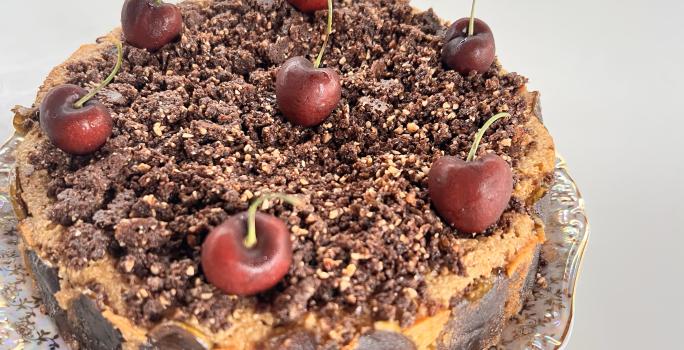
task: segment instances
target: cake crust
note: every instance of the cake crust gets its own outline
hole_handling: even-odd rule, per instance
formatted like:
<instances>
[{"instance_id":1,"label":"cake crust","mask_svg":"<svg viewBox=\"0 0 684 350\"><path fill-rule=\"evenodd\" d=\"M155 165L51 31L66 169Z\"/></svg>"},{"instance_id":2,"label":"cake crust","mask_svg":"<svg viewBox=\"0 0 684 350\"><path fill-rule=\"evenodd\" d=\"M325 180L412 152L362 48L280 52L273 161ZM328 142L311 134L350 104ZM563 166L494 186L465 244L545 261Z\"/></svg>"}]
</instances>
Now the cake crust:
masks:
<instances>
[{"instance_id":1,"label":"cake crust","mask_svg":"<svg viewBox=\"0 0 684 350\"><path fill-rule=\"evenodd\" d=\"M74 343L89 349L136 349L154 346L155 342L168 341L168 337L186 339L198 348L237 349L251 349L260 344L273 344L275 349L294 338L305 349L308 337L299 335L315 328L316 314L311 314L296 325L283 328L272 327L272 315L246 307L235 312L232 326L229 331L213 332L199 323L162 323L162 328L141 327L121 313L126 302L112 290L106 303L97 306L88 287L89 281L96 280L109 287L125 283L112 258L106 257L78 271L46 261L46 250L57 245L56 241L64 232L64 227L54 222L47 214L55 201L47 195L50 176L45 170L35 170L28 158L44 137L36 125L26 135L17 152L17 176L15 186L15 207L20 220L19 229L22 239L21 249L47 303L50 314L57 320L63 335ZM464 238L459 243L468 248L468 255L463 259L468 276L435 273L427 277L429 295L437 304L437 310L404 328L395 322L371 322L366 333L360 333L345 349L381 349L388 344L408 340L418 349L434 349L483 348L496 343L502 327L511 316L518 312L530 287L530 276L535 275L539 248L544 241L543 227L531 213L507 213L508 226L496 235L476 240ZM524 154L514 168L517 180L513 196L522 203L532 205L545 193L554 164L555 151L551 138L541 122L538 93L522 90L518 93L526 97L529 117L512 142ZM36 100L37 106L50 88L66 82L68 65L97 58L112 47L105 39L98 44L84 45L64 63L53 69L38 93ZM473 294L471 300L460 298L455 303L455 291L467 291ZM77 321L85 315L91 316L92 327ZM109 36L120 39L120 30L115 30ZM508 237L506 245L498 244L499 237ZM392 334L401 334L403 338L393 338Z\"/></svg>"}]
</instances>

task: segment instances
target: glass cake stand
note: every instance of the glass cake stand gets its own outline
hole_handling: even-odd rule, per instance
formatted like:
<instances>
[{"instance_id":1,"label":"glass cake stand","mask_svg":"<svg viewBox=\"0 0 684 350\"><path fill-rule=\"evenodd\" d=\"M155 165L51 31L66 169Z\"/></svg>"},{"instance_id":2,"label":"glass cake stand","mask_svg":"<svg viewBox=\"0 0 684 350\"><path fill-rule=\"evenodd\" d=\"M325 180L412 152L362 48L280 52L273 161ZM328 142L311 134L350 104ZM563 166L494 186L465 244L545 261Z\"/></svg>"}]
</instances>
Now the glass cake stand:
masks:
<instances>
[{"instance_id":1,"label":"glass cake stand","mask_svg":"<svg viewBox=\"0 0 684 350\"><path fill-rule=\"evenodd\" d=\"M543 245L542 256L544 262L538 273L532 297L527 302L522 312L513 319L506 328L499 349L555 350L564 348L573 326L575 287L589 234L589 227L585 213L584 201L562 158L557 156L555 175L555 181L549 193L538 205L539 212L546 225L547 242ZM50 318L43 311L41 302L30 278L24 268L17 246L19 239L16 233L16 221L9 198L9 191L14 171L14 151L22 138L15 135L0 148L0 350L11 349L67 349Z\"/></svg>"}]
</instances>

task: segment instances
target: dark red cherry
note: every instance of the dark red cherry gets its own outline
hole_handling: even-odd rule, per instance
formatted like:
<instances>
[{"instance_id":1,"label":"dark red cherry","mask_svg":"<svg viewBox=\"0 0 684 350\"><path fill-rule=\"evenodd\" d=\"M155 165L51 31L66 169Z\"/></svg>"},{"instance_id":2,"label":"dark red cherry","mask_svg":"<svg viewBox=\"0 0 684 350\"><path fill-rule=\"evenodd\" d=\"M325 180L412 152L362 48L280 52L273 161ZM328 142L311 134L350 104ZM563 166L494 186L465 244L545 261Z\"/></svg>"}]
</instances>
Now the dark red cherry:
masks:
<instances>
[{"instance_id":1,"label":"dark red cherry","mask_svg":"<svg viewBox=\"0 0 684 350\"><path fill-rule=\"evenodd\" d=\"M40 105L40 125L50 140L55 146L68 153L76 155L86 155L94 152L104 145L112 132L113 122L109 110L99 101L92 99L87 102L80 108L76 108L74 104L89 92L79 86L67 84L52 88L45 96Z\"/></svg>"},{"instance_id":2,"label":"dark red cherry","mask_svg":"<svg viewBox=\"0 0 684 350\"><path fill-rule=\"evenodd\" d=\"M306 13L310 13L321 10L327 9L327 0L287 0L290 4L297 8L300 11Z\"/></svg>"},{"instance_id":3,"label":"dark red cherry","mask_svg":"<svg viewBox=\"0 0 684 350\"><path fill-rule=\"evenodd\" d=\"M231 217L223 223L212 230L202 245L201 260L203 271L208 281L221 290L229 294L245 296L252 295L265 291L275 286L287 273L292 261L292 249L289 230L283 221L271 215L256 212L256 226L257 244L251 248L246 248L245 241L248 215L246 212Z\"/></svg>"},{"instance_id":4,"label":"dark red cherry","mask_svg":"<svg viewBox=\"0 0 684 350\"><path fill-rule=\"evenodd\" d=\"M339 75L333 70L329 68L314 68L314 64L302 56L288 59L279 70L276 77L276 97L279 108L285 117L294 124L309 127L321 124L332 112L336 108L341 98L341 87Z\"/></svg>"},{"instance_id":5,"label":"dark red cherry","mask_svg":"<svg viewBox=\"0 0 684 350\"><path fill-rule=\"evenodd\" d=\"M122 27L125 38L128 43L136 47L155 51L179 37L182 29L183 21L181 13L179 8L172 4L168 4L158 0L126 0L123 6L121 16Z\"/></svg>"},{"instance_id":6,"label":"dark red cherry","mask_svg":"<svg viewBox=\"0 0 684 350\"><path fill-rule=\"evenodd\" d=\"M460 73L466 75L473 71L480 73L487 71L495 60L495 42L493 34L489 27L485 22L478 19L474 19L474 31L472 36L468 36L468 30L470 18L461 18L452 24L449 28L445 36L445 42L442 52L442 62L449 68L455 70Z\"/></svg>"},{"instance_id":7,"label":"dark red cherry","mask_svg":"<svg viewBox=\"0 0 684 350\"><path fill-rule=\"evenodd\" d=\"M467 162L458 158L446 156L440 158L433 164L428 176L428 189L431 200L439 214L450 224L463 233L476 233L481 232L497 222L508 205L512 195L513 185L513 179L511 169L507 162L497 155L489 154L471 162Z\"/></svg>"}]
</instances>

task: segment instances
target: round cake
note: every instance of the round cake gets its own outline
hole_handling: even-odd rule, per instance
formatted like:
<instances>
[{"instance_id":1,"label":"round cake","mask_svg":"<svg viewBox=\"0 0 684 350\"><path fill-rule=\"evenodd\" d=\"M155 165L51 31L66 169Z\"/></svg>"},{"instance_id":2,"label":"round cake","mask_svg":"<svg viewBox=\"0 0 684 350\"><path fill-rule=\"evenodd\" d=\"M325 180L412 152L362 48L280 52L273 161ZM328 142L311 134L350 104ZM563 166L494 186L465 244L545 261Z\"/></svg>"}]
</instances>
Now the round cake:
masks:
<instances>
[{"instance_id":1,"label":"round cake","mask_svg":"<svg viewBox=\"0 0 684 350\"><path fill-rule=\"evenodd\" d=\"M325 40L327 11L301 11L284 0L195 0L176 5L182 16L182 34L158 50L134 47L120 29L80 49L48 75L32 108L16 109L15 126L25 137L18 150L14 199L25 260L49 312L73 349L361 349L483 349L496 345L506 321L519 312L535 280L544 229L533 208L551 184L555 155L553 142L542 123L538 93L527 91L525 77L505 71L497 60L482 72L459 73L443 63L442 53L449 24L429 10L421 13L404 0L334 1L331 33L320 66L340 74L340 101L320 124L302 127L284 116L276 95L278 70L292 57L301 56L314 61ZM273 198L258 206L260 212L280 219L288 230L292 254L285 276L269 289L247 295L231 294L208 279L202 261L203 245L210 234L230 218L246 211L255 200L273 192L296 196L304 204L293 206ZM431 200L428 178L435 162L444 156L466 159L479 130L493 115L506 112L508 117L498 120L483 135L477 156L496 155L512 170L512 194L499 218L480 233L455 229ZM120 72L95 97L111 114L111 134L97 151L81 154L63 152L47 134L39 108L49 90L63 83L91 89L108 76L118 59L112 40L124 42Z\"/></svg>"}]
</instances>

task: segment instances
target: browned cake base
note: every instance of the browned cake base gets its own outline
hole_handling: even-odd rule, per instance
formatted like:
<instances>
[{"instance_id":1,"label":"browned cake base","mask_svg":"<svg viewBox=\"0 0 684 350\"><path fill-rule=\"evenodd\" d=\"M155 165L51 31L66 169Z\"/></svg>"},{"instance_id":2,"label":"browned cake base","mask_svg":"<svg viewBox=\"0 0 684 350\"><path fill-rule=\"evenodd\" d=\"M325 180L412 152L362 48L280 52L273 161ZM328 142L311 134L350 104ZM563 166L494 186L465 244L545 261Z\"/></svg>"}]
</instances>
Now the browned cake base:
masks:
<instances>
[{"instance_id":1,"label":"browned cake base","mask_svg":"<svg viewBox=\"0 0 684 350\"><path fill-rule=\"evenodd\" d=\"M497 130L507 141L491 136L484 141L489 151L501 153L512 162L515 179L514 199L499 223L486 234L475 237L450 237L448 250L460 252L451 263L458 264L457 269L437 269L423 273L424 287L418 291L408 287L403 290L413 309L406 319L370 315L368 309L360 316L350 313L351 308L341 308L332 320L320 304L285 322L268 308L269 303L252 298L233 298L214 292L214 298L227 298L234 309L219 327L210 318L194 317L190 306L178 304L175 315L167 311L160 319L150 319L142 308L131 305L129 295L138 288L138 281L127 274L125 260L107 253L91 260L86 255L77 266L54 253L64 250L64 238L68 237L71 223L59 224L48 215L59 200L48 190L55 174L37 167L34 161L36 150L49 147L37 124L31 122L36 115L21 116L28 132L17 153L17 174L14 197L22 240L21 249L51 315L58 323L61 334L77 348L88 349L226 349L236 350L259 349L481 349L496 344L508 319L519 311L534 281L540 246L545 241L543 227L531 208L547 190L554 163L554 144L542 123L537 93L529 92L522 86L513 92L521 103L510 107L515 118ZM85 45L62 65L53 70L38 94L36 105L51 87L65 82L82 83L83 77L69 70L75 66L95 63L104 55L111 55L111 44ZM104 97L105 104L122 115L119 120L121 131L133 124L128 116L131 104L120 106ZM429 32L443 25L428 14L403 15L413 21L426 21L422 28ZM350 73L343 78L344 89L350 90L362 84L363 76L355 77L349 65L338 64ZM184 10L215 6L211 11L229 11L231 7L208 1L185 3ZM433 220L437 220L423 196L423 189L411 200ZM329 54L331 66L343 61L341 49L335 48ZM273 5L288 16L301 16L276 0ZM277 57L264 68L251 68L263 71L263 77L273 73ZM350 5L344 2L339 10L347 18L353 18ZM462 155L468 144L463 142L447 152ZM371 269L353 256L345 258L351 266L354 261L360 269ZM426 46L421 54L435 57L438 48ZM184 33L183 45L201 30L194 29ZM427 41L438 42L438 35L415 33ZM320 218L336 226L337 212ZM272 6L259 1L247 1L249 7ZM257 86L263 96L268 96L270 86ZM173 56L173 48L166 48L159 57ZM332 44L343 46L356 41L352 38ZM123 74L129 74L133 63L124 63ZM332 117L335 122L347 117L341 111ZM294 232L298 239L306 240L306 231ZM275 128L284 125L273 111ZM403 132L393 126L388 138ZM359 6L369 7L374 16L372 2L361 2ZM407 5L398 0L396 7L403 10ZM497 68L488 74L506 75ZM454 113L454 117L467 119L469 115ZM398 169L386 168L382 174L392 173ZM106 156L93 157L93 165ZM273 102L265 97L259 103L268 104ZM340 271L328 271L322 279ZM291 46L303 45L297 38ZM481 103L485 105L493 102L483 99ZM200 267L193 265L193 275ZM474 124L468 132L478 130ZM156 129L143 132L158 133Z\"/></svg>"}]
</instances>

